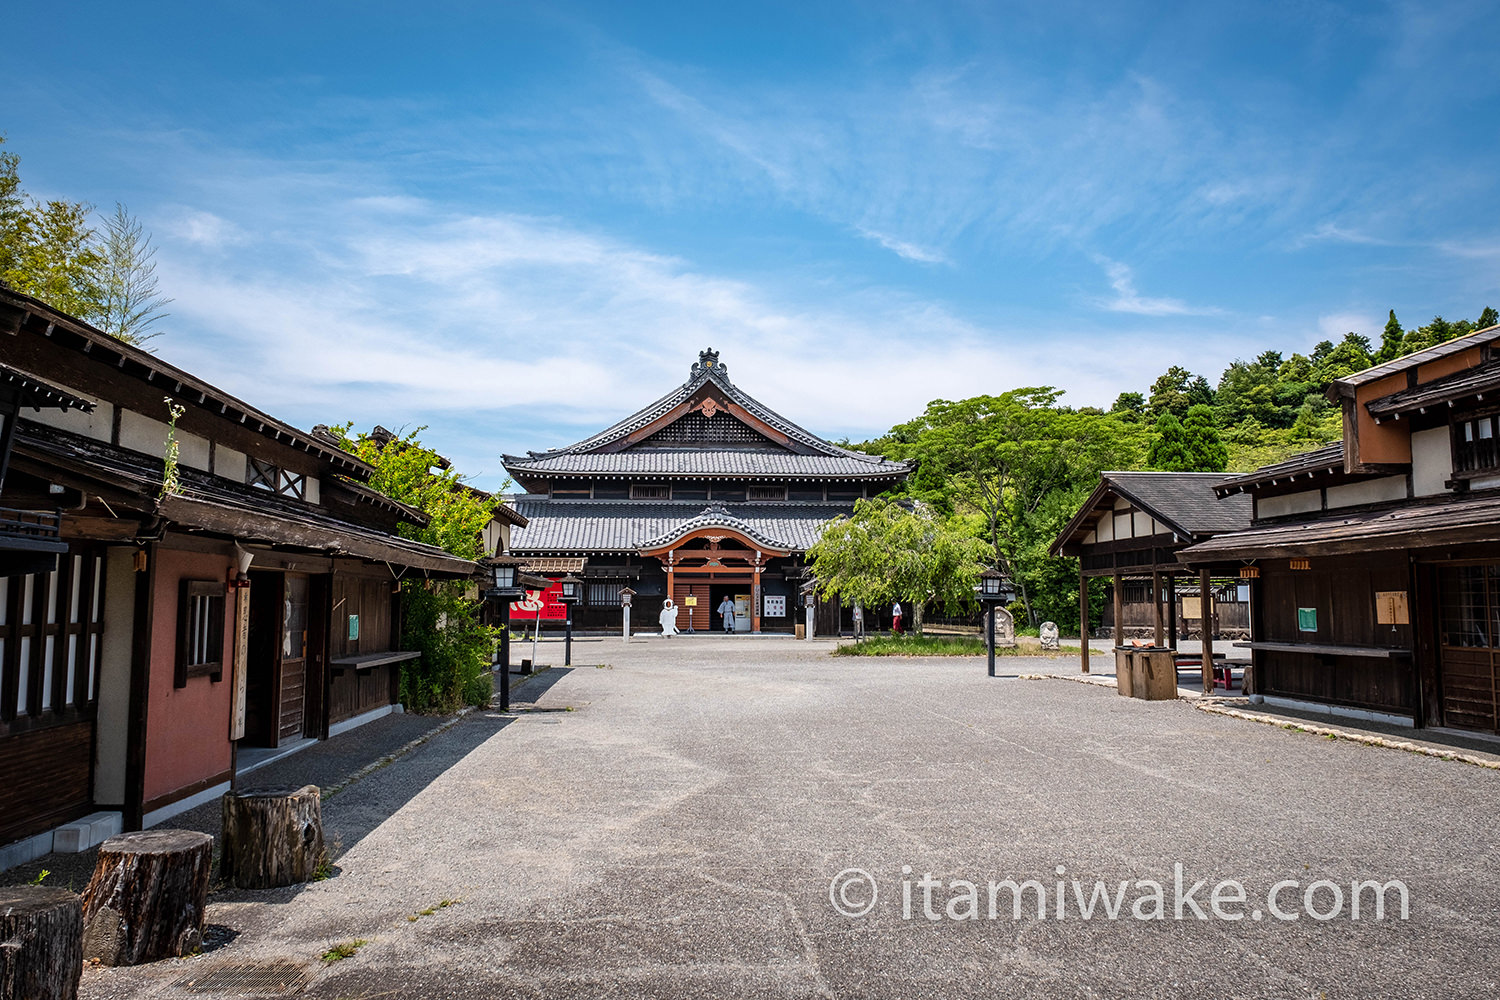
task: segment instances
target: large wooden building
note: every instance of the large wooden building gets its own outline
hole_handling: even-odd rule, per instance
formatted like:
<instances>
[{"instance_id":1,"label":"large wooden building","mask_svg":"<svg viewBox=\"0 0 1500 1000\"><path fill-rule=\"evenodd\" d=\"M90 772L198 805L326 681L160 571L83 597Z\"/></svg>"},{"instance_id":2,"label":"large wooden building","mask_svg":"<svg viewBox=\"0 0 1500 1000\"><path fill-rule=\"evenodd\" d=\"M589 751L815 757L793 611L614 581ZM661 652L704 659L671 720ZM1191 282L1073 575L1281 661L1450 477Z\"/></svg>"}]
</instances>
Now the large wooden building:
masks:
<instances>
[{"instance_id":1,"label":"large wooden building","mask_svg":"<svg viewBox=\"0 0 1500 1000\"><path fill-rule=\"evenodd\" d=\"M0 428L8 462L0 489L0 802L0 868L54 849L81 849L111 829L147 826L225 791L233 770L394 710L400 664L417 655L399 649L397 578L469 578L479 566L399 535L401 526L424 523L425 515L366 487L372 468L319 435L302 432L149 353L123 343L37 300L0 288ZM164 455L170 440L176 443L175 478L166 482Z\"/></svg>"},{"instance_id":2,"label":"large wooden building","mask_svg":"<svg viewBox=\"0 0 1500 1000\"><path fill-rule=\"evenodd\" d=\"M611 427L564 449L504 457L507 470L527 493L511 501L529 523L513 530L513 552L538 573L564 568L581 570L587 583L577 618L584 626L618 627L621 589L636 590L637 622L652 622L668 594L681 609L679 626L701 631L721 626L714 610L726 596L738 604L738 631L792 632L805 555L828 520L851 511L857 499L874 496L904 481L909 465L836 446L780 416L733 384L716 351L702 351L684 384ZM827 602L819 608L818 631L840 628L840 608Z\"/></svg>"},{"instance_id":3,"label":"large wooden building","mask_svg":"<svg viewBox=\"0 0 1500 1000\"><path fill-rule=\"evenodd\" d=\"M1493 327L1377 366L1334 383L1329 392L1343 406L1343 441L1215 485L1220 497L1249 496L1255 515L1250 528L1205 540L1176 553L1184 565L1234 564L1253 581L1253 654L1257 687L1269 699L1311 702L1394 717L1415 724L1500 733L1500 327Z\"/></svg>"}]
</instances>

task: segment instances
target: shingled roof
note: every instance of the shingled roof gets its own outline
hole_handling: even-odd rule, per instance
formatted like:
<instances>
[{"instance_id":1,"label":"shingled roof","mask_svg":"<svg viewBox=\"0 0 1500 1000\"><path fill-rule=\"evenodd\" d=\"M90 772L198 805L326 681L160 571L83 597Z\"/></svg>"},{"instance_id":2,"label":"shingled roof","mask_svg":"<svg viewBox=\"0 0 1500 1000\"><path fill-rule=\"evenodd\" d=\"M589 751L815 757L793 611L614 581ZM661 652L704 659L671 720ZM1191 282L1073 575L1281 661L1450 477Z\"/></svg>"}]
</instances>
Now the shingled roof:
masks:
<instances>
[{"instance_id":1,"label":"shingled roof","mask_svg":"<svg viewBox=\"0 0 1500 1000\"><path fill-rule=\"evenodd\" d=\"M687 382L640 410L595 435L561 449L502 457L507 470L515 477L545 478L553 476L636 477L691 477L897 479L911 472L911 464L839 447L783 417L733 384L716 351L701 351ZM768 440L748 447L693 446L627 448L629 437L670 415L706 387L716 388L731 405L788 439L786 447Z\"/></svg>"},{"instance_id":2,"label":"shingled roof","mask_svg":"<svg viewBox=\"0 0 1500 1000\"><path fill-rule=\"evenodd\" d=\"M1189 472L1134 472L1108 471L1101 474L1101 482L1075 516L1059 534L1052 547L1053 555L1061 554L1064 546L1081 541L1104 508L1113 509L1113 496L1124 498L1170 528L1186 543L1250 527L1254 507L1249 496L1241 494L1221 497L1215 489L1237 478L1234 474Z\"/></svg>"},{"instance_id":3,"label":"shingled roof","mask_svg":"<svg viewBox=\"0 0 1500 1000\"><path fill-rule=\"evenodd\" d=\"M541 496L518 496L511 502L529 520L526 526L513 529L510 550L519 556L552 554L636 552L653 541L678 532L687 524L710 515L704 501L638 501L556 500ZM816 542L826 521L849 513L850 505L764 502L722 504L723 511L752 538L760 539L777 548L801 552Z\"/></svg>"}]
</instances>

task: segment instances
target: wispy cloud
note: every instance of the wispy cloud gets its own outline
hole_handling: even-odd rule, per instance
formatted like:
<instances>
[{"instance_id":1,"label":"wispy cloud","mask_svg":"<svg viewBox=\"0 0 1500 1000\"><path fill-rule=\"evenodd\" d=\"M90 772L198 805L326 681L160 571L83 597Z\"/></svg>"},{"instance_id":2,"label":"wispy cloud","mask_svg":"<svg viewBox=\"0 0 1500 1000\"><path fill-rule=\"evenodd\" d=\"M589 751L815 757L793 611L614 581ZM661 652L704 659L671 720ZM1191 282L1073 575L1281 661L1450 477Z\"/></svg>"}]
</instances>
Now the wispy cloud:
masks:
<instances>
[{"instance_id":1,"label":"wispy cloud","mask_svg":"<svg viewBox=\"0 0 1500 1000\"><path fill-rule=\"evenodd\" d=\"M1136 289L1132 270L1123 263L1102 258L1100 262L1115 296L1101 302L1102 307L1110 311L1143 316L1161 317L1168 316L1200 316L1221 315L1223 311L1217 308L1192 306L1178 299L1142 296Z\"/></svg>"},{"instance_id":2,"label":"wispy cloud","mask_svg":"<svg viewBox=\"0 0 1500 1000\"><path fill-rule=\"evenodd\" d=\"M936 264L948 264L952 261L942 252L917 245L865 227L855 227L860 234L905 259L923 263Z\"/></svg>"}]
</instances>

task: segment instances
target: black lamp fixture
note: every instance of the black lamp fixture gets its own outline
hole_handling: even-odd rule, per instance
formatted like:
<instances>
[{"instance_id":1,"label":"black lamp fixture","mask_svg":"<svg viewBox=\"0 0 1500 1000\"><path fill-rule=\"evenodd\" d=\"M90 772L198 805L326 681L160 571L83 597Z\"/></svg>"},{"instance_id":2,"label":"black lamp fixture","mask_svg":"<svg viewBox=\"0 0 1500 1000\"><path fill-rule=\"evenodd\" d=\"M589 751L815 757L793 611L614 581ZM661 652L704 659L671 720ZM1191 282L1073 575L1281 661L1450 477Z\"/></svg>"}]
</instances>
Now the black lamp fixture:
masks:
<instances>
[{"instance_id":1,"label":"black lamp fixture","mask_svg":"<svg viewBox=\"0 0 1500 1000\"><path fill-rule=\"evenodd\" d=\"M579 602L582 596L581 589L582 581L570 574L561 578L558 582L560 587L559 601L565 604L574 604Z\"/></svg>"},{"instance_id":2,"label":"black lamp fixture","mask_svg":"<svg viewBox=\"0 0 1500 1000\"><path fill-rule=\"evenodd\" d=\"M492 597L515 597L523 593L524 589L517 584L518 568L524 560L509 556L498 555L485 560L491 571L491 587L485 596Z\"/></svg>"},{"instance_id":3,"label":"black lamp fixture","mask_svg":"<svg viewBox=\"0 0 1500 1000\"><path fill-rule=\"evenodd\" d=\"M979 575L979 584L975 587L976 595L983 603L1008 603L1015 598L1015 589L1009 578L995 568L988 568Z\"/></svg>"}]
</instances>

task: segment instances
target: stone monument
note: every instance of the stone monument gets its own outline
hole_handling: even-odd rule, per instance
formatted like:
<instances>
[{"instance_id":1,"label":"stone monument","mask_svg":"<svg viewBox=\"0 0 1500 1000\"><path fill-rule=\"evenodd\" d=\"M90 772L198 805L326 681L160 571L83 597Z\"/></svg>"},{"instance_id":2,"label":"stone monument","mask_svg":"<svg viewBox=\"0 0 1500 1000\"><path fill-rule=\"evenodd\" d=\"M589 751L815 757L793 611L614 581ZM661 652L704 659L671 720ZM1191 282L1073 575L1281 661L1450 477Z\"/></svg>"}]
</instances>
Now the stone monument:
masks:
<instances>
[{"instance_id":1,"label":"stone monument","mask_svg":"<svg viewBox=\"0 0 1500 1000\"><path fill-rule=\"evenodd\" d=\"M994 616L993 633L993 643L995 648L1012 648L1016 646L1013 615L1007 610L998 606L993 609Z\"/></svg>"}]
</instances>

